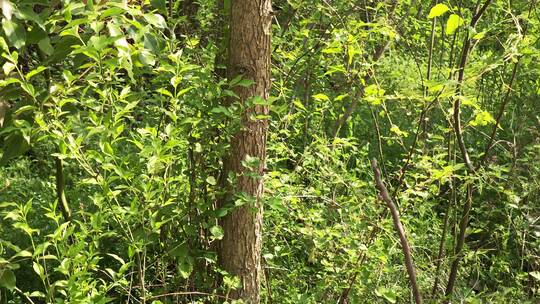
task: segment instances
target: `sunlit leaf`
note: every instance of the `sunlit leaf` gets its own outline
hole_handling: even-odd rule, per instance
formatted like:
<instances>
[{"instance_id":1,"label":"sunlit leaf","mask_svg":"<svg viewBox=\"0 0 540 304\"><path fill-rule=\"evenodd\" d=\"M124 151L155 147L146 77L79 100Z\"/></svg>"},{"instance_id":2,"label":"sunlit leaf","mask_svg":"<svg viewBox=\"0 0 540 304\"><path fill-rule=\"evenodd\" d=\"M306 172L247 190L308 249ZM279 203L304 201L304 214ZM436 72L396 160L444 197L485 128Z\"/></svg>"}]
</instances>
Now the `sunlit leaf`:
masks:
<instances>
[{"instance_id":1,"label":"sunlit leaf","mask_svg":"<svg viewBox=\"0 0 540 304\"><path fill-rule=\"evenodd\" d=\"M431 8L431 9L428 16L429 19L440 16L447 12L449 9L447 5L440 3Z\"/></svg>"},{"instance_id":2,"label":"sunlit leaf","mask_svg":"<svg viewBox=\"0 0 540 304\"><path fill-rule=\"evenodd\" d=\"M451 14L448 19L447 22L446 29L445 31L447 35L450 35L454 33L458 27L462 26L464 24L464 20L459 16L455 14Z\"/></svg>"}]
</instances>

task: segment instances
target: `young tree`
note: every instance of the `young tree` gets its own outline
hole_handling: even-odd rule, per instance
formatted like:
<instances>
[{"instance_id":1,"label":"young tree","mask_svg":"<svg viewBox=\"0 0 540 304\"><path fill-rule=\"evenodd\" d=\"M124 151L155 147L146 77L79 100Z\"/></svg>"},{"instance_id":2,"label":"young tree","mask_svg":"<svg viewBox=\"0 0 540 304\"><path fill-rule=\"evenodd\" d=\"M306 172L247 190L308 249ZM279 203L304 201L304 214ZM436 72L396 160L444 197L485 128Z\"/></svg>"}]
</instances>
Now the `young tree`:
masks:
<instances>
[{"instance_id":1,"label":"young tree","mask_svg":"<svg viewBox=\"0 0 540 304\"><path fill-rule=\"evenodd\" d=\"M222 268L241 279L241 287L233 293L232 297L242 299L248 303L258 303L260 299L259 291L261 273L262 215L263 173L266 155L266 140L268 124L265 117L268 113L268 107L256 101L269 98L270 84L270 44L272 11L271 0L232 0L230 10L230 28L227 75L231 80L241 75L243 79L251 79L254 84L238 86L233 88L244 108L241 120L241 128L231 140L231 152L226 164L227 171L236 173L236 183L231 187L228 199L239 193L250 198L248 203L234 210L224 217L221 223L224 230L224 235L219 250L219 257ZM245 166L247 160L255 160L255 166Z\"/></svg>"}]
</instances>

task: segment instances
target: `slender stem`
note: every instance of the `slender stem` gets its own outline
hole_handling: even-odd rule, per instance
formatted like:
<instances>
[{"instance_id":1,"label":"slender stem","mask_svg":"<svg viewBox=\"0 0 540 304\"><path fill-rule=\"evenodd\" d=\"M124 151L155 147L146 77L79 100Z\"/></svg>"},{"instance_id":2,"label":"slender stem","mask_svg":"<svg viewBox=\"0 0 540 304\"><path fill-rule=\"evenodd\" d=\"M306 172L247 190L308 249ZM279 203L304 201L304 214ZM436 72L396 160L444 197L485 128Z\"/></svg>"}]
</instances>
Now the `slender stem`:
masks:
<instances>
[{"instance_id":1,"label":"slender stem","mask_svg":"<svg viewBox=\"0 0 540 304\"><path fill-rule=\"evenodd\" d=\"M410 248L404 228L401 222L399 213L388 191L381 178L381 174L379 168L378 169L376 159L374 158L371 163L372 169L374 173L376 185L380 193L380 197L386 204L391 213L395 229L399 236L405 260L405 264L408 274L411 287L415 301L418 304L422 303L422 298L418 287L415 269Z\"/></svg>"},{"instance_id":2,"label":"slender stem","mask_svg":"<svg viewBox=\"0 0 540 304\"><path fill-rule=\"evenodd\" d=\"M430 45L428 55L428 64L427 68L426 79L429 80L431 79L431 75L433 60L433 52L435 40L435 27L437 18L436 17L432 19L431 31L430 40ZM438 0L434 3L437 4Z\"/></svg>"},{"instance_id":3,"label":"slender stem","mask_svg":"<svg viewBox=\"0 0 540 304\"><path fill-rule=\"evenodd\" d=\"M385 165L383 150L382 143L382 139L379 125L378 120L372 108L370 106L370 110L373 120L377 136L378 151L380 160L382 166L382 170L384 175L387 176L387 171Z\"/></svg>"},{"instance_id":4,"label":"slender stem","mask_svg":"<svg viewBox=\"0 0 540 304\"><path fill-rule=\"evenodd\" d=\"M56 191L58 203L58 207L62 214L65 221L67 222L71 220L71 213L66 195L65 194L65 182L63 166L63 162L60 158L56 157L55 159L56 171L55 178L56 176Z\"/></svg>"}]
</instances>

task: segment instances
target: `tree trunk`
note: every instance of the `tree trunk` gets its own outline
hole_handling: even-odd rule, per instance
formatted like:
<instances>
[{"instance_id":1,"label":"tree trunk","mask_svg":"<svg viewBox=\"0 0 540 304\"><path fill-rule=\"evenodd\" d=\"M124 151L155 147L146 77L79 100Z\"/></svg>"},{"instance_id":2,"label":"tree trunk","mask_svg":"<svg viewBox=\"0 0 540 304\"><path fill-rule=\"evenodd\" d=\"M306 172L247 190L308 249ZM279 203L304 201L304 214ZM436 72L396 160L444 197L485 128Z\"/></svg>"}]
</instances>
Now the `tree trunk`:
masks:
<instances>
[{"instance_id":1,"label":"tree trunk","mask_svg":"<svg viewBox=\"0 0 540 304\"><path fill-rule=\"evenodd\" d=\"M252 79L255 83L247 87L237 86L233 88L245 108L241 121L242 127L231 140L231 151L225 167L236 174L236 182L230 189L227 204L234 200L235 194L242 193L251 198L249 202L231 211L222 219L221 224L224 230L224 236L219 247L219 261L223 268L240 279L241 287L229 294L230 297L241 299L248 303L260 303L261 260L262 234L262 212L263 176L266 154L267 119L255 116L268 114L268 107L246 102L258 96L266 100L269 96L270 86L270 42L272 10L270 0L231 0L230 30L227 75L231 80L240 75L245 79ZM259 162L255 167L246 168L242 163L248 156L258 158Z\"/></svg>"}]
</instances>

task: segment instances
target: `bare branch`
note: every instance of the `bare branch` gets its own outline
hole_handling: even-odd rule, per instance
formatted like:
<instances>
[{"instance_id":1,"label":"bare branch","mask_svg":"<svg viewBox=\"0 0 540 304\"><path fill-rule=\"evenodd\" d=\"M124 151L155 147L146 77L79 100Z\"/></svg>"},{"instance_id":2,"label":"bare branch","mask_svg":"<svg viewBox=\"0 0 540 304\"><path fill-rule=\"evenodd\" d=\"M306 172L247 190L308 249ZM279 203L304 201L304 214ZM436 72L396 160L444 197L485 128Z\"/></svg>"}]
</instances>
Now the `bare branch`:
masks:
<instances>
[{"instance_id":1,"label":"bare branch","mask_svg":"<svg viewBox=\"0 0 540 304\"><path fill-rule=\"evenodd\" d=\"M418 287L414 264L412 258L411 251L404 228L401 222L399 213L388 191L381 178L381 174L374 157L371 162L372 169L374 173L376 185L380 192L379 196L386 204L391 213L395 229L399 236L405 259L405 264L409 277L411 287L415 301L418 304L422 303L422 298Z\"/></svg>"}]
</instances>

